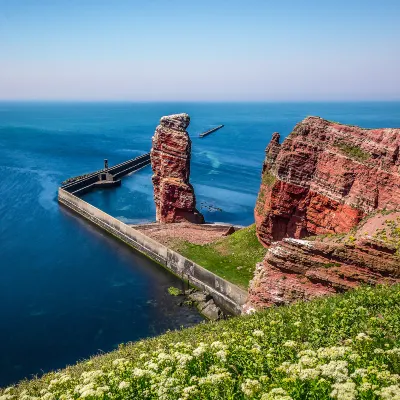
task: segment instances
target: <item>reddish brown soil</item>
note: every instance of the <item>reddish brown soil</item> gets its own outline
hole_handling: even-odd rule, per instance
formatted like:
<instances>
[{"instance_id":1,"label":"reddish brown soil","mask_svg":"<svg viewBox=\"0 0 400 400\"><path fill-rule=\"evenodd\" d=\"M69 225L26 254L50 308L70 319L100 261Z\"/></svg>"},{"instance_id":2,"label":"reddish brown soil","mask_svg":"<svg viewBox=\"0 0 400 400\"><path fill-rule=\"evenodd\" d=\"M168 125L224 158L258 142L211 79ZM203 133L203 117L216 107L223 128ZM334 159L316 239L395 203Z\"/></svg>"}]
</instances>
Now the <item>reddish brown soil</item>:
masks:
<instances>
[{"instance_id":1,"label":"reddish brown soil","mask_svg":"<svg viewBox=\"0 0 400 400\"><path fill-rule=\"evenodd\" d=\"M133 227L155 240L163 244L168 246L172 244L177 240L181 241L182 240L190 242L190 243L202 245L210 243L226 235L226 234L231 227L226 225L219 225L201 224L201 225L184 222L182 223L134 225Z\"/></svg>"}]
</instances>

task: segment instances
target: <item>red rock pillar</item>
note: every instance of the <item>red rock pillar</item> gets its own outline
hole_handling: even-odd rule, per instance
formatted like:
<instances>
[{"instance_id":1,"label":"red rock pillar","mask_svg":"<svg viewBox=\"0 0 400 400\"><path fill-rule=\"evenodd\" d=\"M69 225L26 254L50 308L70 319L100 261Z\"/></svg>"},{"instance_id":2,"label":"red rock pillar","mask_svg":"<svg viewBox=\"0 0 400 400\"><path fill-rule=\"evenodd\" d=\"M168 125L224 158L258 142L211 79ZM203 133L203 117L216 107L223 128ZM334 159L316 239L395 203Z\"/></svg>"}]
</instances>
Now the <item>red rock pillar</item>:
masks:
<instances>
[{"instance_id":1,"label":"red rock pillar","mask_svg":"<svg viewBox=\"0 0 400 400\"><path fill-rule=\"evenodd\" d=\"M162 117L153 137L152 141L151 162L153 173L152 179L154 187L154 198L156 206L156 218L158 222L165 223L183 222L186 221L194 223L204 223L204 217L196 208L196 201L193 187L189 182L190 171L191 141L186 129L190 122L190 117L186 114L176 114Z\"/></svg>"}]
</instances>

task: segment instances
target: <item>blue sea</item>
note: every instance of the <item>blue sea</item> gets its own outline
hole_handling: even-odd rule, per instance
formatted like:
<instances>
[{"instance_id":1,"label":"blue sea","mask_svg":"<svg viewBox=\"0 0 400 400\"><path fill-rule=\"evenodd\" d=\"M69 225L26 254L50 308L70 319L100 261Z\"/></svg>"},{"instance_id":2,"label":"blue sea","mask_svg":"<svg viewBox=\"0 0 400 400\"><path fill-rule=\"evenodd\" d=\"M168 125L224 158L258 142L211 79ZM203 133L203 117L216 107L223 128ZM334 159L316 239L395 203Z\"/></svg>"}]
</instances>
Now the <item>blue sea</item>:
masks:
<instances>
[{"instance_id":1,"label":"blue sea","mask_svg":"<svg viewBox=\"0 0 400 400\"><path fill-rule=\"evenodd\" d=\"M191 180L195 189L199 208L208 221L247 225L253 223L253 210L258 190L265 147L276 130L286 137L298 121L311 114L337 121L368 127L400 127L400 103L107 103L2 103L0 108L0 387L27 377L62 367L101 352L113 350L121 343L156 335L169 330L200 323L203 319L193 308L178 305L179 299L168 295L168 287L181 285L178 279L159 266L59 206L56 200L57 189L61 181L69 177L100 169L106 157L112 165L148 152L151 146L151 138L161 116L174 113L187 112L191 117L189 132L192 138ZM84 199L125 222L132 223L155 221L155 210L152 196L151 169L148 167L124 179L120 188L89 193ZM201 140L197 134L219 124L225 124L224 128Z\"/></svg>"}]
</instances>

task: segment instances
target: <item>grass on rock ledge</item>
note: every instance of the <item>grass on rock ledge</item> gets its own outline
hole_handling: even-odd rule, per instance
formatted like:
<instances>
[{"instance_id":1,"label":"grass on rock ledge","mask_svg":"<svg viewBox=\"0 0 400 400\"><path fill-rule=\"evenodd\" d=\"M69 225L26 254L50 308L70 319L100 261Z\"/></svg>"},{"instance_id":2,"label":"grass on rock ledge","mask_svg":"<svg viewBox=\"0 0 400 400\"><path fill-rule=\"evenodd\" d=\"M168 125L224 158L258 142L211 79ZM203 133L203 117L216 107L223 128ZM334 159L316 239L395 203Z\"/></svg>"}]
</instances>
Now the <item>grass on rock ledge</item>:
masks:
<instances>
[{"instance_id":1,"label":"grass on rock ledge","mask_svg":"<svg viewBox=\"0 0 400 400\"><path fill-rule=\"evenodd\" d=\"M259 242L256 235L256 229L255 224L235 232L231 235L205 245L199 245L184 241L175 241L172 245L173 249L184 256L221 277L243 288L247 288L250 280L253 278L254 271L256 264L264 258L266 250Z\"/></svg>"},{"instance_id":2,"label":"grass on rock ledge","mask_svg":"<svg viewBox=\"0 0 400 400\"><path fill-rule=\"evenodd\" d=\"M0 400L107 399L127 399L216 400L220 399L239 400L253 399L260 400L326 400L331 399L400 400L400 286L393 287L361 288L345 294L267 310L250 316L243 316L220 322L203 324L120 347L117 351L98 356L56 373L50 373L37 380L25 381L16 386L0 391Z\"/></svg>"}]
</instances>

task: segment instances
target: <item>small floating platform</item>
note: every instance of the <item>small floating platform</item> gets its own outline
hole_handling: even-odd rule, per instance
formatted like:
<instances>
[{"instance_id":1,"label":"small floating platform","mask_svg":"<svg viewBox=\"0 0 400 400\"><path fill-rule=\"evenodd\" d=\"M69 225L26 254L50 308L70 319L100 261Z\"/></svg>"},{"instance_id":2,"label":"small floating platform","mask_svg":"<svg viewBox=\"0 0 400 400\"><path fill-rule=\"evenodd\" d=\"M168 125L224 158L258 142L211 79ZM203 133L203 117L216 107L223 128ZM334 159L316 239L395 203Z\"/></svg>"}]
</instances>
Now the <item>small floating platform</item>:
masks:
<instances>
[{"instance_id":1,"label":"small floating platform","mask_svg":"<svg viewBox=\"0 0 400 400\"><path fill-rule=\"evenodd\" d=\"M207 131L200 134L199 137L202 138L220 129L224 127L224 125L220 125Z\"/></svg>"}]
</instances>

